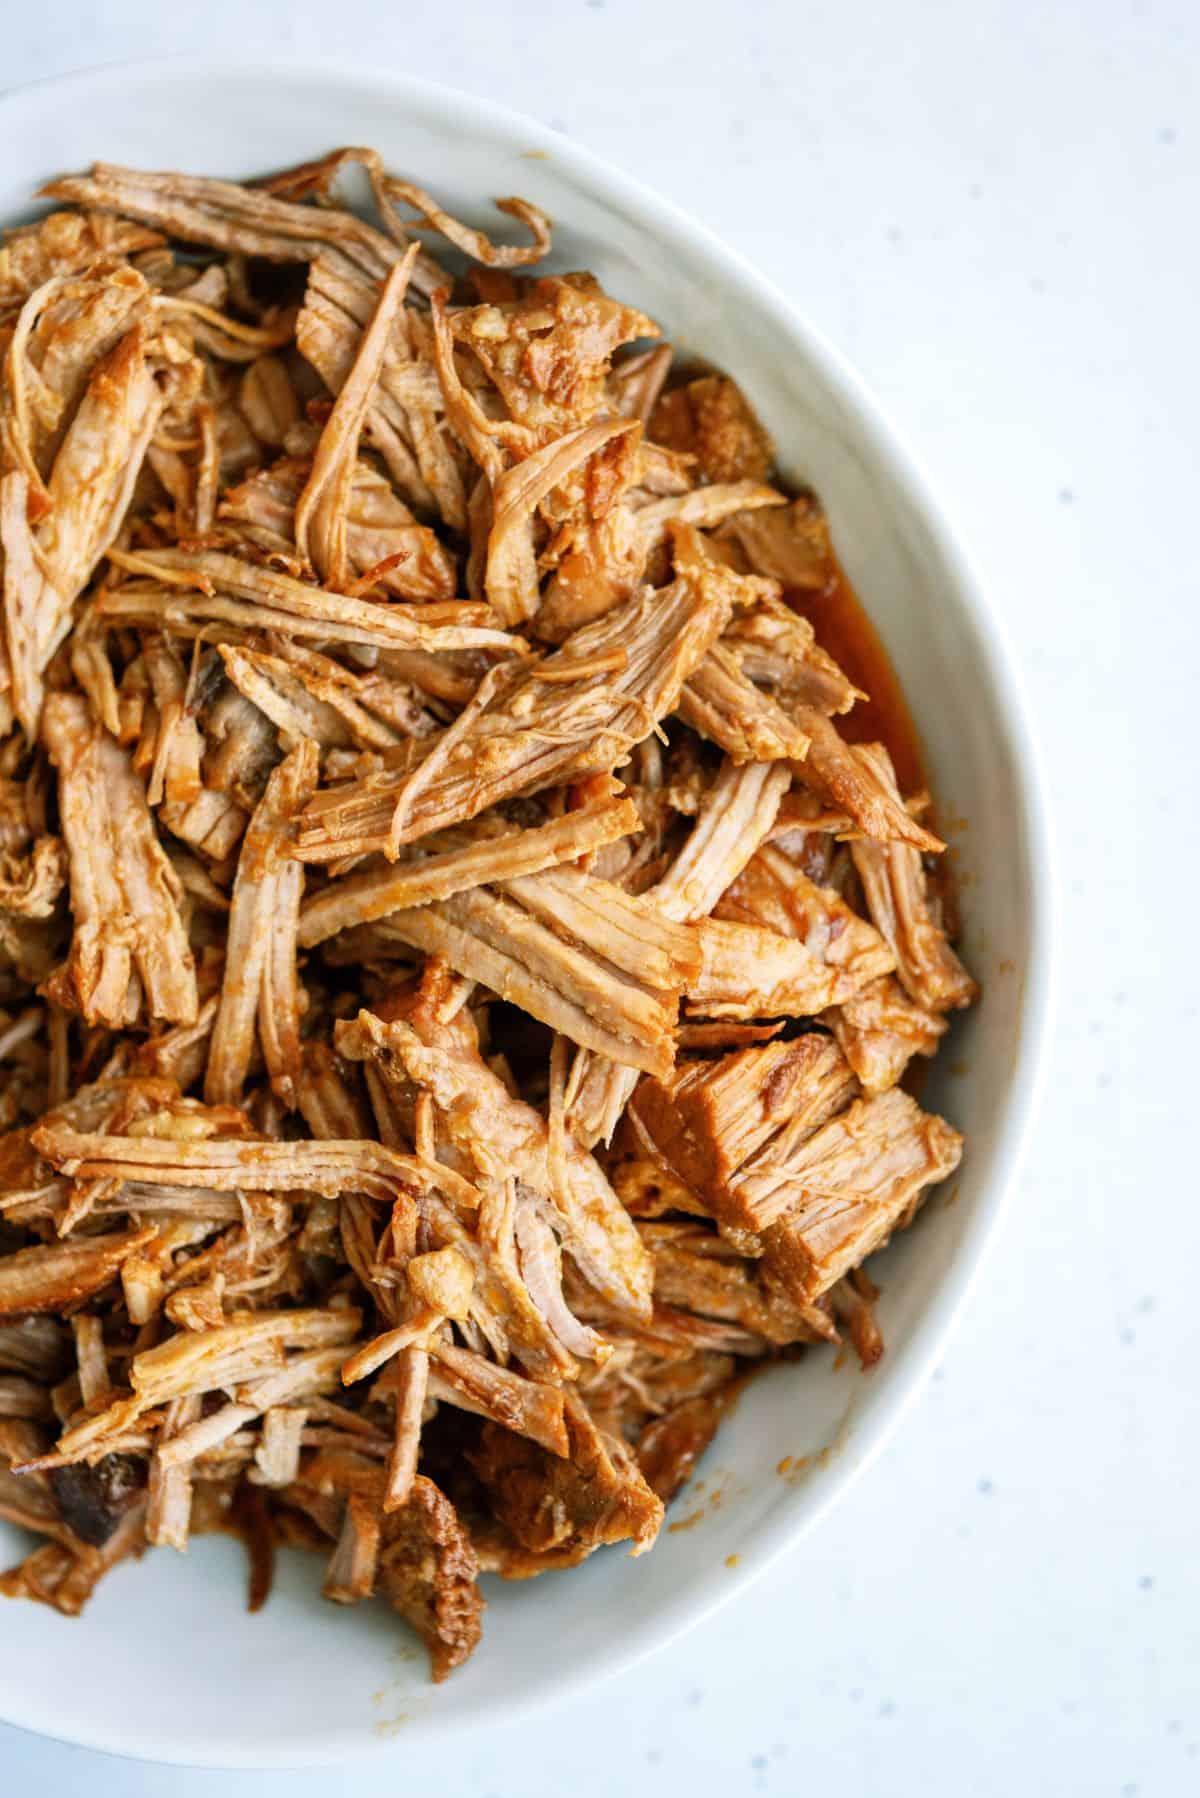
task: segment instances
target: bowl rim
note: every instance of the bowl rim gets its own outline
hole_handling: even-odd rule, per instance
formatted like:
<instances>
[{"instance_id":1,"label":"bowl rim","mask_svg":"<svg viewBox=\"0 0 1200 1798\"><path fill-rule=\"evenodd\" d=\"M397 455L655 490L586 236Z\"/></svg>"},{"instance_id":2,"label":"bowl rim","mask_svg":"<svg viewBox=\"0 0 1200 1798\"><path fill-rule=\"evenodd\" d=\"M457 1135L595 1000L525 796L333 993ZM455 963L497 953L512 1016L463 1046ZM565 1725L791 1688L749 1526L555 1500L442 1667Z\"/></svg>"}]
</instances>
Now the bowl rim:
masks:
<instances>
[{"instance_id":1,"label":"bowl rim","mask_svg":"<svg viewBox=\"0 0 1200 1798\"><path fill-rule=\"evenodd\" d=\"M1058 890L1047 779L1030 706L1005 627L988 599L982 578L947 517L923 463L851 364L777 287L716 233L624 171L518 110L424 77L371 69L344 57L321 63L304 56L179 54L107 61L24 83L0 94L0 139L20 129L21 115L142 81L191 83L206 77L265 82L295 78L416 106L550 156L571 185L624 208L667 238L676 238L720 269L722 284L741 286L820 371L886 466L888 481L925 528L978 641L1013 755L1019 806L1018 827L1028 851L1030 904L1028 963L1024 970L1018 1044L988 1176L957 1255L905 1342L890 1356L888 1400L858 1422L838 1452L785 1500L730 1569L695 1580L619 1641L579 1667L559 1670L535 1693L484 1698L466 1715L448 1707L409 1719L402 1740L423 1744L447 1732L522 1721L593 1689L666 1647L734 1599L813 1529L881 1453L917 1399L975 1291L1020 1172L1046 1081L1057 990ZM75 1727L48 1702L40 1708L21 1693L21 1715L12 1715L0 1691L0 1719L22 1730L118 1756L194 1767L267 1769L329 1764L388 1748L373 1731L333 1731L324 1743L306 1742L299 1756L271 1740L258 1749L224 1747L207 1736L157 1736L149 1723L131 1743L126 1726Z\"/></svg>"}]
</instances>

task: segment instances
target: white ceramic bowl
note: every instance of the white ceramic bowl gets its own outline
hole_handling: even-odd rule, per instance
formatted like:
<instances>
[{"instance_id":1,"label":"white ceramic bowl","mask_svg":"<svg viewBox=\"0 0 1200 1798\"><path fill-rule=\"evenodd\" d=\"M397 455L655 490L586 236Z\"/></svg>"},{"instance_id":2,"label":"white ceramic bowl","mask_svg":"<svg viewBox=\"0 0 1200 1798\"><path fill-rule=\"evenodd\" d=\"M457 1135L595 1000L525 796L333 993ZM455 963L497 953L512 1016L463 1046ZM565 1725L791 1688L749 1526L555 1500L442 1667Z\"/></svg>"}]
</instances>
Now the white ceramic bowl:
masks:
<instances>
[{"instance_id":1,"label":"white ceramic bowl","mask_svg":"<svg viewBox=\"0 0 1200 1798\"><path fill-rule=\"evenodd\" d=\"M399 76L279 64L249 66L187 59L90 72L26 89L0 102L0 220L16 222L44 178L102 160L241 176L282 167L343 143L377 145L389 167L427 184L452 211L490 225L490 197L521 192L547 209L557 225L552 267L594 269L608 288L661 320L674 342L706 356L739 379L773 435L788 477L812 482L828 508L840 557L884 638L923 735L943 817L971 821L957 847L965 881L966 957L986 991L931 1076L926 1098L967 1133L962 1176L888 1252L882 1274L886 1358L868 1377L820 1352L755 1381L722 1431L702 1471L724 1502L639 1561L609 1550L575 1571L509 1587L490 1580L484 1642L471 1663L438 1689L428 1683L424 1656L382 1606L345 1610L321 1602L316 1559L283 1554L276 1590L262 1615L246 1617L240 1548L224 1537L197 1541L184 1558L163 1550L112 1575L78 1621L21 1602L0 1609L0 1717L43 1733L128 1755L206 1765L303 1765L378 1746L401 1715L406 1739L519 1712L597 1681L666 1642L737 1592L801 1539L883 1445L943 1348L999 1219L1031 1118L1049 1017L1052 912L1048 831L1028 716L994 618L920 471L852 373L779 294L701 227L564 139L490 104ZM0 1524L0 1565L17 1558L18 1535ZM776 1473L783 1456L814 1457L800 1476Z\"/></svg>"}]
</instances>

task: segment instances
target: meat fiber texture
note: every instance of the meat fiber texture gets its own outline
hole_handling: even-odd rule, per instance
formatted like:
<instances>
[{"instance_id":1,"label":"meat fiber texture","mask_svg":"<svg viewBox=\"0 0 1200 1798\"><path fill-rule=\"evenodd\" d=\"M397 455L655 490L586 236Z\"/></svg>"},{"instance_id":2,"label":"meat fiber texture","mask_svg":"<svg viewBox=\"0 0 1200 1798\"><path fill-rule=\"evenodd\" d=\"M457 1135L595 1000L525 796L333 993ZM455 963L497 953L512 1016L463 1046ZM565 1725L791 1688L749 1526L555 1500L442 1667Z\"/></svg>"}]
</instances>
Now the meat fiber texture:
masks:
<instances>
[{"instance_id":1,"label":"meat fiber texture","mask_svg":"<svg viewBox=\"0 0 1200 1798\"><path fill-rule=\"evenodd\" d=\"M320 1552L330 1602L385 1601L427 1644L434 1679L462 1664L482 1635L481 1571L517 1579L572 1566L605 1544L645 1552L751 1366L848 1340L866 1366L883 1352L865 1260L957 1166L962 1141L899 1083L977 991L952 946L953 902L925 794L901 793L885 745L850 742L840 726L863 696L794 604L838 579L820 503L776 485L772 444L732 379L682 369L653 321L584 274L539 275L551 228L536 206L502 197L500 240L460 221L368 150L342 150L253 184L100 165L49 184L55 208L0 249L0 1511L35 1539L0 1588L75 1615L110 1566L213 1528L240 1530L251 1552L251 1605L265 1598L276 1543ZM369 217L340 203L338 180L352 162L367 178Z\"/></svg>"}]
</instances>

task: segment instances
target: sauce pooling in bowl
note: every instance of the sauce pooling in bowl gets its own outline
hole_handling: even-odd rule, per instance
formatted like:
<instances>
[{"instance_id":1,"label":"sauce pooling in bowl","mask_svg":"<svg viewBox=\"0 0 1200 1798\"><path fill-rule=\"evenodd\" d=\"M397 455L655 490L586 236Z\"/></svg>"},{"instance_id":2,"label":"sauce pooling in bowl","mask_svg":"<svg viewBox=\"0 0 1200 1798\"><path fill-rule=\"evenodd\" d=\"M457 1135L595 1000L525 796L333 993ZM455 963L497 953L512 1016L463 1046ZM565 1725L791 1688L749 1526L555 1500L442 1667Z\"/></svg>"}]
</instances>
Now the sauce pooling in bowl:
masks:
<instances>
[{"instance_id":1,"label":"sauce pooling in bowl","mask_svg":"<svg viewBox=\"0 0 1200 1798\"><path fill-rule=\"evenodd\" d=\"M850 712L835 719L840 736L856 743L881 741L890 753L901 792L907 795L925 789L927 782L921 745L914 721L887 652L875 626L839 563L832 561L833 578L821 589L793 587L785 588L786 601L812 624L817 641L867 697L858 701Z\"/></svg>"}]
</instances>

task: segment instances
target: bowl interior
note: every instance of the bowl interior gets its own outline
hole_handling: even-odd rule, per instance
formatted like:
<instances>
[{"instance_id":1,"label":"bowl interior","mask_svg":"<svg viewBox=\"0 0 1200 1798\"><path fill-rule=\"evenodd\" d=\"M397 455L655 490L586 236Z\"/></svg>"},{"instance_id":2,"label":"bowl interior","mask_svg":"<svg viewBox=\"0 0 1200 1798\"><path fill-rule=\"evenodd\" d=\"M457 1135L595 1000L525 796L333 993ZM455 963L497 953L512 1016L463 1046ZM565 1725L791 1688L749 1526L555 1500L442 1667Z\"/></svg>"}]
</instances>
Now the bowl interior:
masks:
<instances>
[{"instance_id":1,"label":"bowl interior","mask_svg":"<svg viewBox=\"0 0 1200 1798\"><path fill-rule=\"evenodd\" d=\"M325 1606L315 1559L285 1554L266 1611L245 1618L240 1550L228 1539L198 1540L183 1558L164 1551L111 1575L78 1621L24 1603L5 1608L0 1636L0 1715L17 1724L128 1754L210 1764L291 1764L341 1756L390 1736L504 1715L617 1669L722 1600L813 1520L873 1452L938 1350L997 1214L1029 1109L1045 1015L1047 938L1042 833L1031 755L1008 665L963 564L913 470L853 378L770 290L702 231L540 128L417 82L283 67L242 69L178 62L87 75L26 90L1 105L0 220L25 217L41 180L100 159L241 176L280 167L341 143L370 143L455 211L487 226L489 196L524 193L556 219L555 268L592 268L610 290L656 316L675 343L734 373L772 432L788 477L811 483L827 505L841 558L889 648L923 738L943 820L970 821L952 840L963 885L967 958L986 995L936 1063L923 1102L946 1113L969 1137L961 1176L880 1264L887 1356L868 1378L821 1352L752 1383L650 1557L635 1561L611 1550L569 1574L491 1590L482 1650L442 1689L428 1685L423 1651L383 1609ZM0 1523L0 1565L15 1559L26 1541Z\"/></svg>"}]
</instances>

